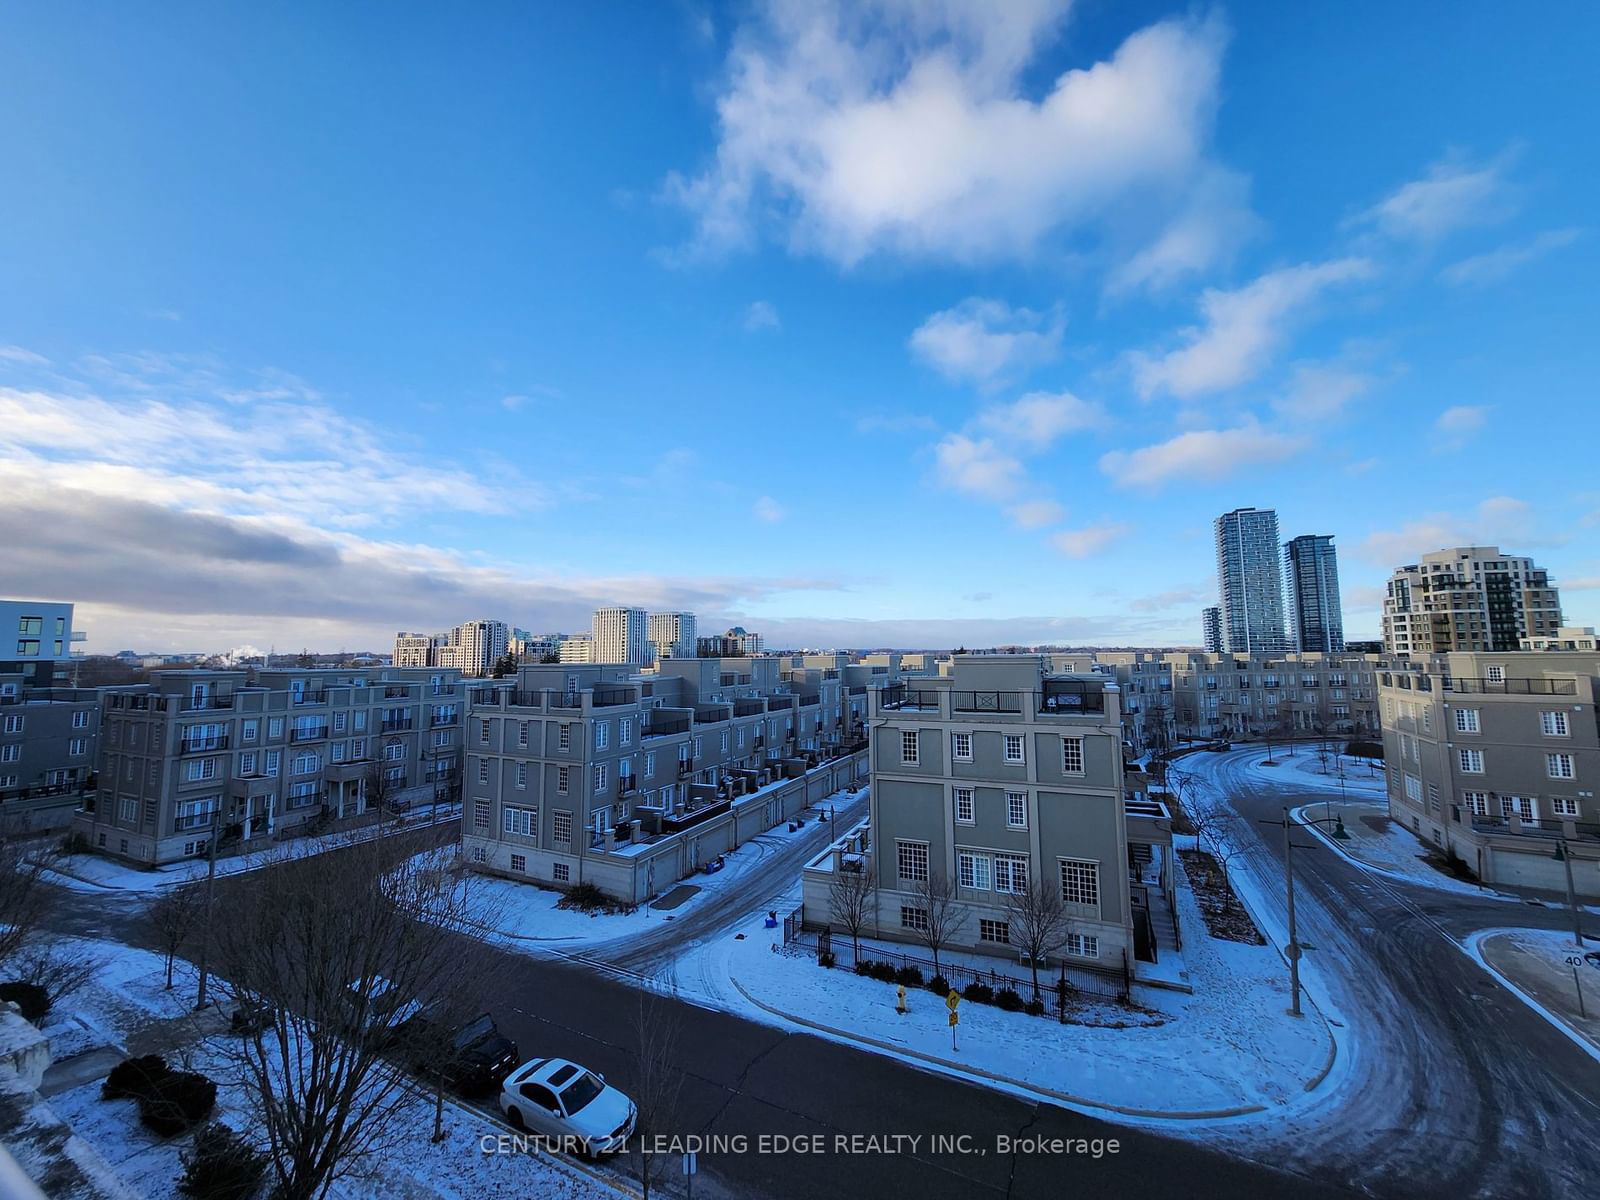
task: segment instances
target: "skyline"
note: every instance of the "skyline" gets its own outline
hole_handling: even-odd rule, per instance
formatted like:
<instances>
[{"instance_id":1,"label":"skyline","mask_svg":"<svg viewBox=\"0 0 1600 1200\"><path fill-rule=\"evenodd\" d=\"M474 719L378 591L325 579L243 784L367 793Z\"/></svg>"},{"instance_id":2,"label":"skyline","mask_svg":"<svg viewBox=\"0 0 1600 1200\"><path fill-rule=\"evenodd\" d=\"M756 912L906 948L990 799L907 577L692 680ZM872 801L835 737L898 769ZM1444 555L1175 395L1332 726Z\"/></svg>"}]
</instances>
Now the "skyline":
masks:
<instances>
[{"instance_id":1,"label":"skyline","mask_svg":"<svg viewBox=\"0 0 1600 1200\"><path fill-rule=\"evenodd\" d=\"M1600 157L1570 90L1586 78L1580 12L1559 28L1358 4L1338 13L1284 13L1266 5L1073 7L1038 3L962 23L901 8L646 9L620 30L600 12L411 13L374 38L375 10L294 14L26 12L0 58L0 147L18 182L0 201L0 523L9 531L3 594L75 602L91 650L385 645L395 633L487 614L527 628L582 629L605 603L697 612L706 626L759 628L773 645L1200 644L1200 609L1217 601L1210 521L1240 505L1276 508L1283 536L1334 535L1349 640L1377 638L1382 582L1395 567L1445 545L1496 544L1550 569L1569 625L1600 625L1600 505L1581 438L1554 437L1592 406L1596 184Z\"/></svg>"}]
</instances>

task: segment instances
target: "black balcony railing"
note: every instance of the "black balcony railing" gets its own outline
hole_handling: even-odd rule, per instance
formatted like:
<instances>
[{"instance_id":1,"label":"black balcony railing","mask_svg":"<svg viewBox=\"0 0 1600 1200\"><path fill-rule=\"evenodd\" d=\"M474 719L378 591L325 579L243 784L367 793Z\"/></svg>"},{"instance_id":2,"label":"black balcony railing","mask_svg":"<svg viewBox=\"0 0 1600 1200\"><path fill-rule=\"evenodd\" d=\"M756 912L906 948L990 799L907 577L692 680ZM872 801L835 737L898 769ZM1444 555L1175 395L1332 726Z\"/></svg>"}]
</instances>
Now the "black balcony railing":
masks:
<instances>
[{"instance_id":1,"label":"black balcony railing","mask_svg":"<svg viewBox=\"0 0 1600 1200\"><path fill-rule=\"evenodd\" d=\"M1082 713L1102 713L1105 706L1103 685L1097 682L1071 679L1043 680L1042 688L1038 696L1040 714L1075 715Z\"/></svg>"},{"instance_id":2,"label":"black balcony railing","mask_svg":"<svg viewBox=\"0 0 1600 1200\"><path fill-rule=\"evenodd\" d=\"M387 719L382 722L381 731L387 733L409 731L414 728L414 720L410 716L402 719Z\"/></svg>"},{"instance_id":3,"label":"black balcony railing","mask_svg":"<svg viewBox=\"0 0 1600 1200\"><path fill-rule=\"evenodd\" d=\"M296 727L290 731L290 743L300 743L326 739L329 734L329 727L326 723L314 726L304 727Z\"/></svg>"},{"instance_id":4,"label":"black balcony railing","mask_svg":"<svg viewBox=\"0 0 1600 1200\"><path fill-rule=\"evenodd\" d=\"M764 701L757 699L749 699L747 700L737 700L733 702L734 716L741 717L762 714L767 710Z\"/></svg>"},{"instance_id":5,"label":"black balcony railing","mask_svg":"<svg viewBox=\"0 0 1600 1200\"><path fill-rule=\"evenodd\" d=\"M180 740L179 753L184 755L205 752L226 750L229 746L229 736L225 734L185 738Z\"/></svg>"},{"instance_id":6,"label":"black balcony railing","mask_svg":"<svg viewBox=\"0 0 1600 1200\"><path fill-rule=\"evenodd\" d=\"M887 709L939 709L939 689L912 689L900 684L885 686L881 692L881 707Z\"/></svg>"},{"instance_id":7,"label":"black balcony railing","mask_svg":"<svg viewBox=\"0 0 1600 1200\"><path fill-rule=\"evenodd\" d=\"M1480 694L1576 696L1577 692L1576 680L1554 679L1524 679L1518 678L1498 680L1455 677L1445 682L1446 689L1459 693Z\"/></svg>"},{"instance_id":8,"label":"black balcony railing","mask_svg":"<svg viewBox=\"0 0 1600 1200\"><path fill-rule=\"evenodd\" d=\"M853 695L864 695L867 689L865 684L857 684L848 686L848 694Z\"/></svg>"},{"instance_id":9,"label":"black balcony railing","mask_svg":"<svg viewBox=\"0 0 1600 1200\"><path fill-rule=\"evenodd\" d=\"M592 707L609 707L634 703L638 697L635 689L630 687L595 687L591 693L592 698L591 703Z\"/></svg>"},{"instance_id":10,"label":"black balcony railing","mask_svg":"<svg viewBox=\"0 0 1600 1200\"><path fill-rule=\"evenodd\" d=\"M384 698L389 699L402 699L406 698L410 695L411 687L404 685L390 685L385 687L384 692Z\"/></svg>"},{"instance_id":11,"label":"black balcony railing","mask_svg":"<svg viewBox=\"0 0 1600 1200\"><path fill-rule=\"evenodd\" d=\"M725 708L711 708L695 711L693 719L696 724L706 724L722 722L730 719L730 712Z\"/></svg>"},{"instance_id":12,"label":"black balcony railing","mask_svg":"<svg viewBox=\"0 0 1600 1200\"><path fill-rule=\"evenodd\" d=\"M809 707L818 705L820 702L820 696L801 696L798 703L802 707Z\"/></svg>"},{"instance_id":13,"label":"black balcony railing","mask_svg":"<svg viewBox=\"0 0 1600 1200\"><path fill-rule=\"evenodd\" d=\"M694 769L694 762L692 758L679 760L678 765L678 774L679 778L685 778L691 775Z\"/></svg>"},{"instance_id":14,"label":"black balcony railing","mask_svg":"<svg viewBox=\"0 0 1600 1200\"><path fill-rule=\"evenodd\" d=\"M184 711L202 711L212 709L229 709L233 707L234 699L232 695L207 695L203 696L189 695L183 697L182 706Z\"/></svg>"},{"instance_id":15,"label":"black balcony railing","mask_svg":"<svg viewBox=\"0 0 1600 1200\"><path fill-rule=\"evenodd\" d=\"M295 705L306 704L320 704L326 702L327 694L326 690L307 690L291 691L291 696Z\"/></svg>"},{"instance_id":16,"label":"black balcony railing","mask_svg":"<svg viewBox=\"0 0 1600 1200\"><path fill-rule=\"evenodd\" d=\"M453 711L447 714L434 713L431 717L431 725L436 728L457 725L459 722L459 714Z\"/></svg>"},{"instance_id":17,"label":"black balcony railing","mask_svg":"<svg viewBox=\"0 0 1600 1200\"><path fill-rule=\"evenodd\" d=\"M983 713L988 712L1014 714L1020 714L1023 710L1023 693L1015 691L951 691L951 711L965 713Z\"/></svg>"},{"instance_id":18,"label":"black balcony railing","mask_svg":"<svg viewBox=\"0 0 1600 1200\"><path fill-rule=\"evenodd\" d=\"M690 727L690 718L686 716L673 716L669 717L653 717L643 730L643 735L648 737L682 733L687 732Z\"/></svg>"}]
</instances>

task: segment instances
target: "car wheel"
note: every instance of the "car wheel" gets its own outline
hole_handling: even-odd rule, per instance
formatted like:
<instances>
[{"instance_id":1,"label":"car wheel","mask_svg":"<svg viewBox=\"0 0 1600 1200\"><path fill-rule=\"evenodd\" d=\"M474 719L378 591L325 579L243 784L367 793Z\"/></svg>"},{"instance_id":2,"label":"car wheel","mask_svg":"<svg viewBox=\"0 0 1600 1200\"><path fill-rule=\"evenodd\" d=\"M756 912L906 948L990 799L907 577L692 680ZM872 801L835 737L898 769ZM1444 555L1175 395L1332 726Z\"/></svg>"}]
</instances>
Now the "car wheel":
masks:
<instances>
[{"instance_id":1,"label":"car wheel","mask_svg":"<svg viewBox=\"0 0 1600 1200\"><path fill-rule=\"evenodd\" d=\"M507 1113L509 1121L514 1127L520 1131L525 1131L527 1127L519 1109L513 1106Z\"/></svg>"}]
</instances>

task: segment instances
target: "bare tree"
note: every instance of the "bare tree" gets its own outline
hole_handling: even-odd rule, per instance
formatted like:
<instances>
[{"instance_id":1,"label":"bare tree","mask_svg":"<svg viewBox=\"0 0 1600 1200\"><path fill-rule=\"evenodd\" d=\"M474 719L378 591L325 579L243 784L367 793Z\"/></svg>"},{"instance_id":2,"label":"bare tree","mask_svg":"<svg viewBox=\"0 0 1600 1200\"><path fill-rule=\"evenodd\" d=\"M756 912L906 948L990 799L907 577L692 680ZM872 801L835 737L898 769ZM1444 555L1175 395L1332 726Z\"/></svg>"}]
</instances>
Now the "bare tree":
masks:
<instances>
[{"instance_id":1,"label":"bare tree","mask_svg":"<svg viewBox=\"0 0 1600 1200\"><path fill-rule=\"evenodd\" d=\"M634 1028L638 1044L638 1068L633 1082L632 1097L637 1109L636 1127L628 1149L644 1200L649 1200L652 1191L670 1165L672 1156L660 1152L661 1142L680 1131L673 1128L685 1073L678 1062L681 1022L678 1012L662 996L649 992L640 992Z\"/></svg>"},{"instance_id":2,"label":"bare tree","mask_svg":"<svg viewBox=\"0 0 1600 1200\"><path fill-rule=\"evenodd\" d=\"M480 916L475 888L452 873L446 851L407 856L377 839L325 854L298 857L242 877L243 893L214 932L217 970L243 1008L263 1015L257 1026L231 1045L238 1081L253 1104L256 1122L270 1155L278 1200L317 1200L338 1180L396 1143L417 1100L406 1090L404 1064L388 1054L406 1020L472 970L473 959L492 953L471 936Z\"/></svg>"},{"instance_id":3,"label":"bare tree","mask_svg":"<svg viewBox=\"0 0 1600 1200\"><path fill-rule=\"evenodd\" d=\"M961 929L968 915L966 907L957 900L955 884L949 877L930 867L927 877L915 883L912 890L914 901L926 916L926 923L914 931L919 940L929 948L936 974L942 974L939 955Z\"/></svg>"},{"instance_id":4,"label":"bare tree","mask_svg":"<svg viewBox=\"0 0 1600 1200\"><path fill-rule=\"evenodd\" d=\"M377 757L369 765L363 775L363 789L367 808L398 815L399 809L397 802L400 789L396 782L388 776L386 762L381 756L382 752L380 747Z\"/></svg>"},{"instance_id":5,"label":"bare tree","mask_svg":"<svg viewBox=\"0 0 1600 1200\"><path fill-rule=\"evenodd\" d=\"M1041 879L1032 879L1024 889L1004 894L1011 943L1019 948L1030 960L1034 1001L1040 1001L1039 962L1060 949L1066 940L1069 924L1059 886Z\"/></svg>"},{"instance_id":6,"label":"bare tree","mask_svg":"<svg viewBox=\"0 0 1600 1200\"><path fill-rule=\"evenodd\" d=\"M197 885L188 884L169 889L159 894L146 909L145 921L163 955L165 963L165 988L172 990L175 959L188 942L204 916L206 908L204 889Z\"/></svg>"},{"instance_id":7,"label":"bare tree","mask_svg":"<svg viewBox=\"0 0 1600 1200\"><path fill-rule=\"evenodd\" d=\"M1173 768L1168 773L1167 790L1192 827L1198 845L1212 855L1223 868L1239 849L1231 833L1231 826L1237 819L1226 805L1217 802L1208 785L1189 772Z\"/></svg>"},{"instance_id":8,"label":"bare tree","mask_svg":"<svg viewBox=\"0 0 1600 1200\"><path fill-rule=\"evenodd\" d=\"M47 882L47 875L59 857L59 851L48 842L29 837L25 821L0 820L0 968L11 964L40 933L54 902L55 894Z\"/></svg>"},{"instance_id":9,"label":"bare tree","mask_svg":"<svg viewBox=\"0 0 1600 1200\"><path fill-rule=\"evenodd\" d=\"M861 861L847 861L836 871L830 885L830 895L832 918L851 938L855 964L860 962L859 939L863 931L871 925L875 915L877 884L876 873L869 858Z\"/></svg>"}]
</instances>

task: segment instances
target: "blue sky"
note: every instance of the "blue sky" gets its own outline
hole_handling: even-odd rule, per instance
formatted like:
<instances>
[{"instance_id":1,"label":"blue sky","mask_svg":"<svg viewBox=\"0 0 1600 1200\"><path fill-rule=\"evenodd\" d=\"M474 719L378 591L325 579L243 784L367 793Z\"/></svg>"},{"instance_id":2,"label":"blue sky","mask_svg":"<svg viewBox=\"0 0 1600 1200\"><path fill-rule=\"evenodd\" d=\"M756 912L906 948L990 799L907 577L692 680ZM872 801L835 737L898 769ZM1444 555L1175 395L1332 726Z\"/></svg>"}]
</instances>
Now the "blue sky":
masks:
<instances>
[{"instance_id":1,"label":"blue sky","mask_svg":"<svg viewBox=\"0 0 1600 1200\"><path fill-rule=\"evenodd\" d=\"M77 600L94 649L382 645L393 632L492 614L533 629L580 629L596 602L695 607L706 625L738 621L784 644L1192 643L1215 586L1209 518L1240 503L1277 506L1284 534L1336 534L1350 637L1377 634L1377 591L1391 566L1446 543L1495 540L1552 568L1572 623L1600 623L1600 488L1593 471L1599 251L1594 9L1537 22L1501 5L927 4L866 5L304 6L42 6L12 14L0 56L0 506L7 551L0 592Z\"/></svg>"}]
</instances>

